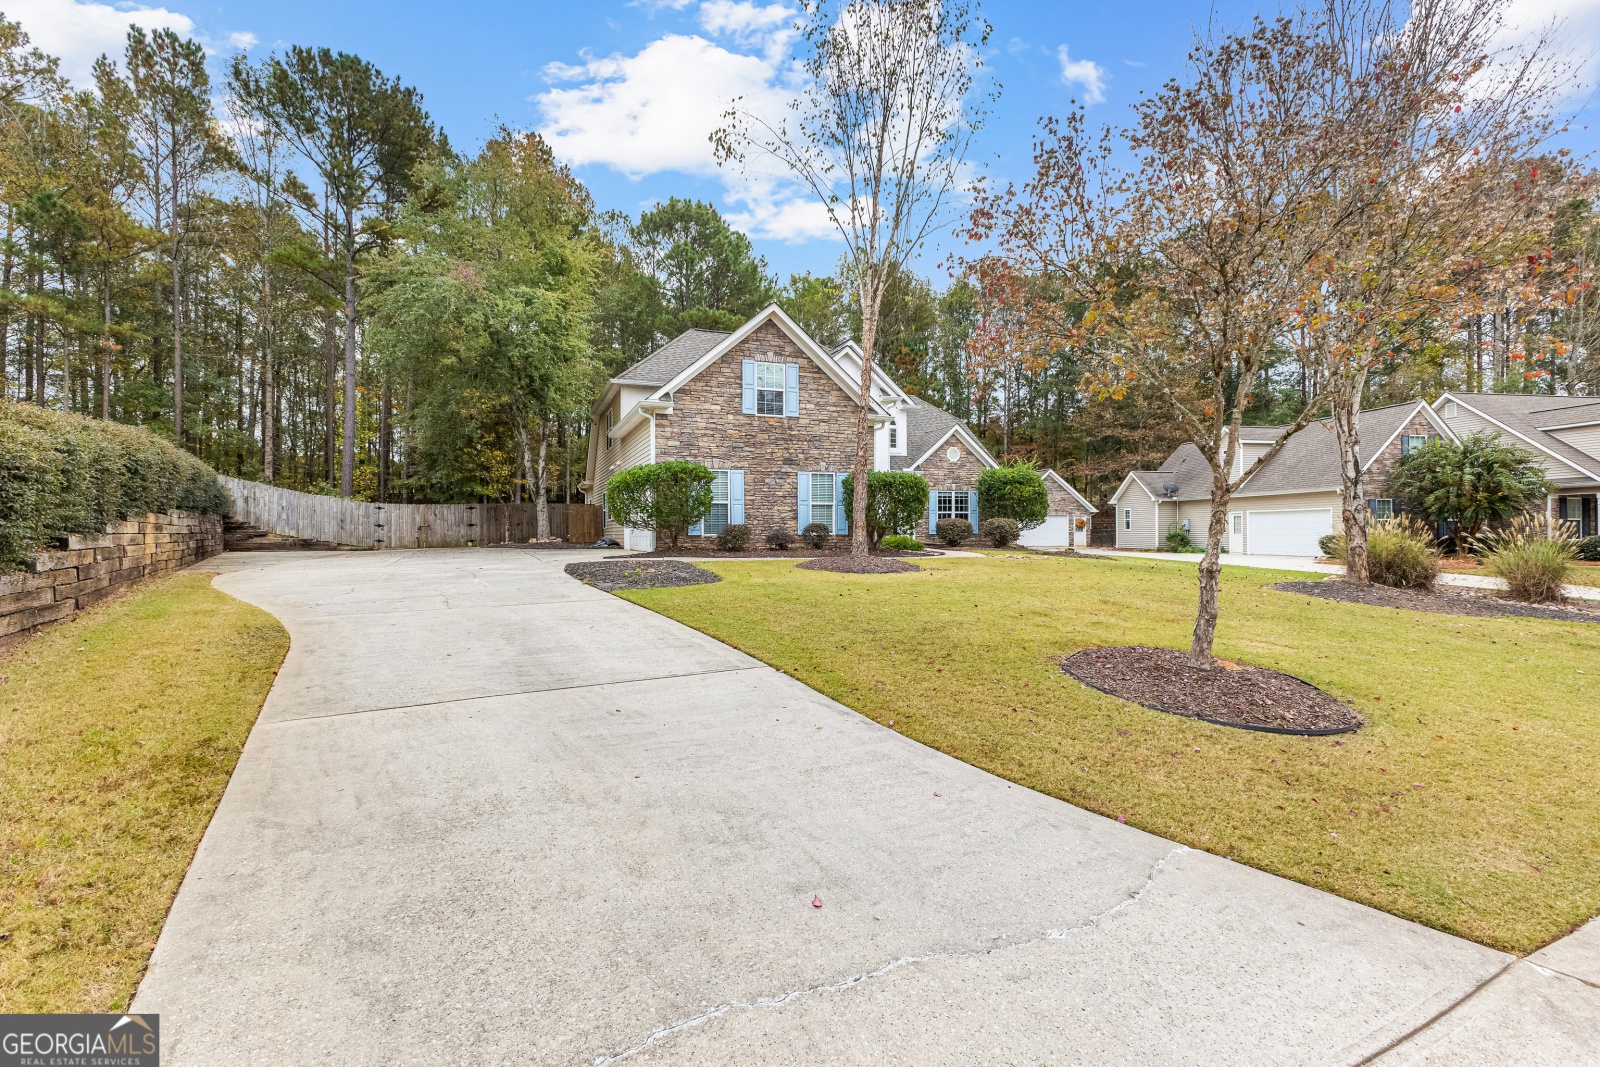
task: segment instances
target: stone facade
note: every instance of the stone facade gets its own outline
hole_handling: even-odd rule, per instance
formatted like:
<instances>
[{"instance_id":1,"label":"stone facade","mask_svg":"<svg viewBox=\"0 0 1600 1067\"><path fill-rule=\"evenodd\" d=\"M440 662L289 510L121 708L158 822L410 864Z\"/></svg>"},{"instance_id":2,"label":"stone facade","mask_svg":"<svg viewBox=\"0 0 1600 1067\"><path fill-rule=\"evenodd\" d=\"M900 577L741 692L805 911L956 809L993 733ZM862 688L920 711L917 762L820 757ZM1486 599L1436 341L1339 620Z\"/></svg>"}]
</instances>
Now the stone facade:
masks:
<instances>
[{"instance_id":1,"label":"stone facade","mask_svg":"<svg viewBox=\"0 0 1600 1067\"><path fill-rule=\"evenodd\" d=\"M65 549L40 552L27 571L0 576L0 648L14 644L44 625L70 617L78 611L128 587L137 580L169 573L220 553L223 549L222 518L178 510L110 524L103 534L69 536Z\"/></svg>"},{"instance_id":2,"label":"stone facade","mask_svg":"<svg viewBox=\"0 0 1600 1067\"><path fill-rule=\"evenodd\" d=\"M925 479L931 491L970 491L976 489L979 477L985 468L982 462L957 435L953 435L937 447L923 463L912 471ZM926 543L936 541L928 527L928 520L925 513L916 526L915 536ZM952 448L958 453L955 461L948 458ZM981 512L978 517L981 523Z\"/></svg>"},{"instance_id":3,"label":"stone facade","mask_svg":"<svg viewBox=\"0 0 1600 1067\"><path fill-rule=\"evenodd\" d=\"M850 396L795 345L779 327L769 321L683 386L673 395L673 412L655 418L656 461L696 461L713 470L745 470L745 519L754 548L771 528L798 529L798 472L849 472L853 466L857 406ZM799 364L798 415L794 417L746 415L742 409L742 360ZM708 537L688 540L709 545L714 539Z\"/></svg>"},{"instance_id":4,"label":"stone facade","mask_svg":"<svg viewBox=\"0 0 1600 1067\"><path fill-rule=\"evenodd\" d=\"M1402 457L1402 435L1438 436L1439 432L1425 416L1418 413L1405 426L1367 468L1362 480L1363 490L1368 498L1393 498L1393 491L1389 484L1390 477ZM1364 447L1372 442L1363 442ZM1400 509L1397 501L1396 510Z\"/></svg>"}]
</instances>

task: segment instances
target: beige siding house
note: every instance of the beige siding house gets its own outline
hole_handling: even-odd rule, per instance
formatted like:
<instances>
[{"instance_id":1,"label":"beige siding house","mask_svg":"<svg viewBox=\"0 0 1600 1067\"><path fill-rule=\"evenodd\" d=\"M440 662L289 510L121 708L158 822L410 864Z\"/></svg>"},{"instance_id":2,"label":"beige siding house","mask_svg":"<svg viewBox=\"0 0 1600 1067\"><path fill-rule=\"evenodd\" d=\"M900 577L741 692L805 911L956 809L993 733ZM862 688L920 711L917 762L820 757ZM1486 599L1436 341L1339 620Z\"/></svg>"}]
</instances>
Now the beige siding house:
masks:
<instances>
[{"instance_id":1,"label":"beige siding house","mask_svg":"<svg viewBox=\"0 0 1600 1067\"><path fill-rule=\"evenodd\" d=\"M1446 392L1433 404L1433 409L1457 437L1475 433L1491 433L1532 453L1555 488L1545 501L1546 517L1569 522L1581 537L1600 533L1600 437L1600 398L1551 396L1540 394L1491 394Z\"/></svg>"},{"instance_id":2,"label":"beige siding house","mask_svg":"<svg viewBox=\"0 0 1600 1067\"><path fill-rule=\"evenodd\" d=\"M1229 553L1289 556L1320 555L1318 540L1337 529L1341 510L1338 454L1331 420L1315 421L1293 436L1231 496L1225 542ZM1111 498L1116 511L1116 544L1118 548L1149 549L1162 547L1170 530L1183 528L1197 547L1205 543L1213 475L1209 464L1192 443L1184 443L1154 471L1132 471ZM1456 437L1447 420L1422 401L1367 410L1357 418L1363 453L1363 479L1373 514L1381 519L1399 511L1387 488L1388 476L1401 456L1433 437ZM1277 426L1244 426L1232 477L1238 477L1272 448L1286 428Z\"/></svg>"},{"instance_id":3,"label":"beige siding house","mask_svg":"<svg viewBox=\"0 0 1600 1067\"><path fill-rule=\"evenodd\" d=\"M861 354L854 342L831 349L816 342L774 303L732 333L689 329L610 381L592 409L585 498L603 506L608 482L617 472L639 464L676 460L699 462L715 472L713 514L691 531L691 541L709 541L728 524L743 523L757 539L776 526L796 531L819 521L841 539L849 534L842 479L854 464ZM876 367L867 412L874 431L874 469L914 471L930 483L929 508L913 532L924 538L941 517L980 522L976 497L977 475L997 463L962 420L906 392ZM1030 531L1030 544L1069 545L1077 533L1085 543L1092 506L1059 476L1048 473L1052 515L1039 531ZM654 547L654 531L623 529L607 515L606 535L634 550Z\"/></svg>"}]
</instances>

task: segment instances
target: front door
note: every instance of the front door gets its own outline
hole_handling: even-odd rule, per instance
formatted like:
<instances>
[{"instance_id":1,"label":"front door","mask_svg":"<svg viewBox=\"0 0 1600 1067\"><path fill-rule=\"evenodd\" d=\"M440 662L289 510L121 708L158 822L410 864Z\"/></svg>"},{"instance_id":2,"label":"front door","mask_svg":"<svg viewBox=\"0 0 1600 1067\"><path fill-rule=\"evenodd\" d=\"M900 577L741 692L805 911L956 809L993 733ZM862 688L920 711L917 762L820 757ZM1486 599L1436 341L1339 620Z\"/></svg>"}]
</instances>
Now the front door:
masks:
<instances>
[{"instance_id":1,"label":"front door","mask_svg":"<svg viewBox=\"0 0 1600 1067\"><path fill-rule=\"evenodd\" d=\"M1231 512L1229 516L1228 539L1228 551L1232 554L1244 554L1244 514L1240 512Z\"/></svg>"}]
</instances>

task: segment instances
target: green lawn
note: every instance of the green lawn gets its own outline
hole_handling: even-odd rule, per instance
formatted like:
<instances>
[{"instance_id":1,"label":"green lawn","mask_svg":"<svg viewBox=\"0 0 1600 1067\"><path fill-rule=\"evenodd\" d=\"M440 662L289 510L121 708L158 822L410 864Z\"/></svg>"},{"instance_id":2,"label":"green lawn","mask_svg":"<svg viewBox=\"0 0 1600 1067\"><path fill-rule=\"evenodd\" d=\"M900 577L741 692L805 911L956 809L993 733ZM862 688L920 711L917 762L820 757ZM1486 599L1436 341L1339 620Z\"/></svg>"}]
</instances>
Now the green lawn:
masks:
<instances>
[{"instance_id":1,"label":"green lawn","mask_svg":"<svg viewBox=\"0 0 1600 1067\"><path fill-rule=\"evenodd\" d=\"M180 883L289 644L276 619L210 587L210 575L190 572L144 584L125 597L107 602L36 636L0 657L0 874L0 1012L104 1012L127 1007Z\"/></svg>"},{"instance_id":2,"label":"green lawn","mask_svg":"<svg viewBox=\"0 0 1600 1067\"><path fill-rule=\"evenodd\" d=\"M1059 672L1059 658L1087 645L1140 643L1186 648L1195 600L1195 568L1178 562L1012 556L926 561L918 575L856 576L797 570L791 562L716 562L722 583L625 595L738 647L899 732L1006 778L1159 834L1498 948L1524 954L1576 927L1600 909L1600 625L1449 617L1334 603L1265 589L1271 582L1306 577L1225 568L1217 653L1299 675L1358 707L1370 725L1343 738L1293 738L1208 725L1142 708L1082 687Z\"/></svg>"}]
</instances>

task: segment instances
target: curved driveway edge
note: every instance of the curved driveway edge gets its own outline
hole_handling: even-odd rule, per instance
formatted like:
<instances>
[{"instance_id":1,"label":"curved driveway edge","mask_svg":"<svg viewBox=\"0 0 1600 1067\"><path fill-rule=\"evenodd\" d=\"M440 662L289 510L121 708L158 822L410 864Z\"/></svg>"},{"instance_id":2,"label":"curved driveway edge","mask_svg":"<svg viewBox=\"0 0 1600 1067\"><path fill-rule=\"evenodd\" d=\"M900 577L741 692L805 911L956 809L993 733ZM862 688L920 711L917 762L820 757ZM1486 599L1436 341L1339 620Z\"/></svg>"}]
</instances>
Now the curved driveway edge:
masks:
<instances>
[{"instance_id":1,"label":"curved driveway edge","mask_svg":"<svg viewBox=\"0 0 1600 1067\"><path fill-rule=\"evenodd\" d=\"M1356 1064L1379 1054L1507 969L1511 957L1107 820L1006 782L903 738L711 638L565 577L578 551L441 550L380 553L223 555L217 586L277 615L291 631L292 648L164 927L134 1010L162 1013L166 1064L910 1064Z\"/></svg>"}]
</instances>

